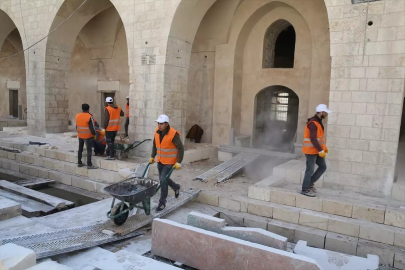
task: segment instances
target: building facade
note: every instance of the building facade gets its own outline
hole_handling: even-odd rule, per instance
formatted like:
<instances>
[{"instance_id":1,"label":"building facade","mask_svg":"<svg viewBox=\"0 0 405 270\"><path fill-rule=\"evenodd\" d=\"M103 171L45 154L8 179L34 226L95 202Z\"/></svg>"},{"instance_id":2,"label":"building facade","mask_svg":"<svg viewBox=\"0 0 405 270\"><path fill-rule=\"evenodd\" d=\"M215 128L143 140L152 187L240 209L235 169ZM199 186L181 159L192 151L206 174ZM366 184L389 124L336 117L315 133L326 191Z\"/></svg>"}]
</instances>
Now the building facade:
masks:
<instances>
[{"instance_id":1,"label":"building facade","mask_svg":"<svg viewBox=\"0 0 405 270\"><path fill-rule=\"evenodd\" d=\"M22 109L27 108L27 124L31 135L43 136L47 133L65 132L83 103L89 103L94 116L102 121L103 100L108 96L114 96L118 105L125 106L125 96L130 95L130 137L135 140L150 138L156 127L154 121L159 114L165 113L170 116L172 125L185 134L192 125L199 124L204 130L203 142L219 145L233 144L234 138L244 138L251 147L284 151L295 145L296 151L302 139L306 119L313 115L316 104L327 103L333 112L327 122L327 142L330 152L328 159L329 169L325 177L325 185L362 191L371 194L390 196L393 190L403 108L405 68L405 0L149 0L0 0L0 90L3 94L1 116L14 113L16 93ZM146 156L150 148L146 144L138 154ZM10 57L23 49L27 50L23 53Z\"/></svg>"}]
</instances>

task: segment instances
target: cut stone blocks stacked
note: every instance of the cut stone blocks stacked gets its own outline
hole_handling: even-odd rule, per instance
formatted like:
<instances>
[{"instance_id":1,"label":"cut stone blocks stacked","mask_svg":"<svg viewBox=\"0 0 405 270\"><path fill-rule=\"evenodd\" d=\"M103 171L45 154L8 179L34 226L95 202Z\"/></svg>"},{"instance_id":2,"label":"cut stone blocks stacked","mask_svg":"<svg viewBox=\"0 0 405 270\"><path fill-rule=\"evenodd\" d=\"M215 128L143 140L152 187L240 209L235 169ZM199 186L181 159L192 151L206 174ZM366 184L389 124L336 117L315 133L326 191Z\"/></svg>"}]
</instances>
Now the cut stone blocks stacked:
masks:
<instances>
[{"instance_id":1,"label":"cut stone blocks stacked","mask_svg":"<svg viewBox=\"0 0 405 270\"><path fill-rule=\"evenodd\" d=\"M317 197L311 198L299 194L301 181L287 181L286 176L291 175L301 176L305 161L301 160L294 160L274 168L273 175L249 187L248 196L224 196L214 192L203 191L196 200L222 209L217 209L222 213L221 218L225 218L229 224L262 228L283 236L294 242L301 240L307 241L309 246L326 249L352 255L363 256L374 254L380 256L380 263L404 269L403 260L405 253L405 210L401 206L401 202L391 200L383 198L373 198L360 195L352 197L346 194L324 188L319 188Z\"/></svg>"}]
</instances>

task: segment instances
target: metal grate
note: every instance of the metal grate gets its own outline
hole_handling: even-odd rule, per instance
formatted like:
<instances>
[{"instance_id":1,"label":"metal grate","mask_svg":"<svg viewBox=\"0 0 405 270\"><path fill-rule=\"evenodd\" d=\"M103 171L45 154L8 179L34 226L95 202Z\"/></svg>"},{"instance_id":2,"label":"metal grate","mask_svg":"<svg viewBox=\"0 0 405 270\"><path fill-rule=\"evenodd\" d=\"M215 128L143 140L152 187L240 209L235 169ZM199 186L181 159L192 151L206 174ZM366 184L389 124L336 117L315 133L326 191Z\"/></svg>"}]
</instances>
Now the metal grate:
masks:
<instances>
[{"instance_id":1,"label":"metal grate","mask_svg":"<svg viewBox=\"0 0 405 270\"><path fill-rule=\"evenodd\" d=\"M156 214L155 207L149 217L143 213L131 216L123 226L117 226L110 220L100 224L89 226L60 230L46 233L22 236L12 238L0 239L3 244L12 243L31 249L35 251L38 259L92 247L111 242L140 235L143 232L135 231L152 222L153 218L159 218L175 210L192 199L197 196L200 191L195 191L191 190L181 192L178 200L173 197L168 199L165 210ZM112 236L101 233L103 229L119 232L125 232L121 235L114 235Z\"/></svg>"}]
</instances>

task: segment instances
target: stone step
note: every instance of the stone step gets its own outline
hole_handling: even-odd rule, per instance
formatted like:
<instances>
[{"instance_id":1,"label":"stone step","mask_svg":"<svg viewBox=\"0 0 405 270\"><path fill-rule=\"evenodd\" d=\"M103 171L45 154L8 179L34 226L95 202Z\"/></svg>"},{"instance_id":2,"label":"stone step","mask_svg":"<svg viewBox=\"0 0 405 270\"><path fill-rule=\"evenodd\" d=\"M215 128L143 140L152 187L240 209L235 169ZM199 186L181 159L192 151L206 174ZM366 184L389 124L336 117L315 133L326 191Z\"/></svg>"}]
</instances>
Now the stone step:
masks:
<instances>
[{"instance_id":1,"label":"stone step","mask_svg":"<svg viewBox=\"0 0 405 270\"><path fill-rule=\"evenodd\" d=\"M277 220L284 221L330 232L338 233L350 236L404 248L405 246L405 229L346 217L309 210L301 208L257 200L241 196L223 196L216 194L210 194L206 191L202 191L197 199L198 201L204 203L207 197L210 198L211 202L215 202L214 198L218 195L218 204L216 206L233 211L252 214Z\"/></svg>"},{"instance_id":2,"label":"stone step","mask_svg":"<svg viewBox=\"0 0 405 270\"><path fill-rule=\"evenodd\" d=\"M307 197L300 194L301 186L289 184L288 188L272 187L272 184L263 180L254 185L249 187L248 197L254 199L272 202L279 204L291 206L325 213L357 219L403 228L405 228L405 210L402 203L398 201L365 196L360 194L332 190L324 188L318 190L316 197ZM275 186L282 181L277 181ZM272 177L277 179L277 176Z\"/></svg>"},{"instance_id":3,"label":"stone step","mask_svg":"<svg viewBox=\"0 0 405 270\"><path fill-rule=\"evenodd\" d=\"M3 158L0 158L0 164L3 169L21 173L22 175L26 175L27 178L32 176L40 178L53 180L59 183L84 189L89 191L101 193L105 193L103 189L115 181L94 180L88 177L83 176L69 173L48 168L25 163L7 159ZM108 171L108 173L113 173L115 172Z\"/></svg>"},{"instance_id":4,"label":"stone step","mask_svg":"<svg viewBox=\"0 0 405 270\"><path fill-rule=\"evenodd\" d=\"M281 235L287 238L289 242L293 242L297 243L300 240L307 241L308 246L334 251L350 255L354 255L366 258L368 253L380 256L380 264L401 269L405 269L405 251L403 248L349 236L342 234L327 231L289 222L277 220L248 213L234 211L219 207L213 208L220 213L220 218L225 219L228 226L241 226L259 228L265 229L276 234Z\"/></svg>"},{"instance_id":5,"label":"stone step","mask_svg":"<svg viewBox=\"0 0 405 270\"><path fill-rule=\"evenodd\" d=\"M2 196L0 196L0 221L9 219L15 217L20 216L22 212L20 204L14 201L9 199Z\"/></svg>"},{"instance_id":6,"label":"stone step","mask_svg":"<svg viewBox=\"0 0 405 270\"><path fill-rule=\"evenodd\" d=\"M304 177L305 173L306 165L305 159L300 158L302 159L295 159L279 165L273 168L273 175L279 176L284 178L286 182L294 184L302 184ZM323 187L324 175L322 175L320 179L316 182L318 187Z\"/></svg>"}]
</instances>

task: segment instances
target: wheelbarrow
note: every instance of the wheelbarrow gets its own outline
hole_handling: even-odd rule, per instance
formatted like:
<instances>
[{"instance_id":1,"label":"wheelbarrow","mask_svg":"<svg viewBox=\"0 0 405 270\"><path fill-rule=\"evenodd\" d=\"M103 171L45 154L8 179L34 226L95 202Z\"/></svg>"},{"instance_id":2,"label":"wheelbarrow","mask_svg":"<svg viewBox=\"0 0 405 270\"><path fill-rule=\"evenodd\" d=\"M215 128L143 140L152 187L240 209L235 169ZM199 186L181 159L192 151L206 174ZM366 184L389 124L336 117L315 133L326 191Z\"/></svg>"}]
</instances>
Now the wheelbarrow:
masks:
<instances>
[{"instance_id":1,"label":"wheelbarrow","mask_svg":"<svg viewBox=\"0 0 405 270\"><path fill-rule=\"evenodd\" d=\"M175 168L173 167L165 177L161 183L158 181L145 178L145 175L151 163L148 163L142 177L132 177L111 185L104 188L104 191L110 194L113 198L110 211L107 212L107 217L113 220L113 221L117 226L124 224L128 217L130 212L135 208L143 209L146 215L150 215L151 211L151 199L159 190L161 186L170 176ZM120 200L120 203L114 204L116 199Z\"/></svg>"},{"instance_id":2,"label":"wheelbarrow","mask_svg":"<svg viewBox=\"0 0 405 270\"><path fill-rule=\"evenodd\" d=\"M137 147L143 143L147 141L151 141L151 139L146 139L142 141L136 141L131 144L129 144L115 143L114 146L115 156L120 160L123 158L128 158L128 155L129 151Z\"/></svg>"}]
</instances>

